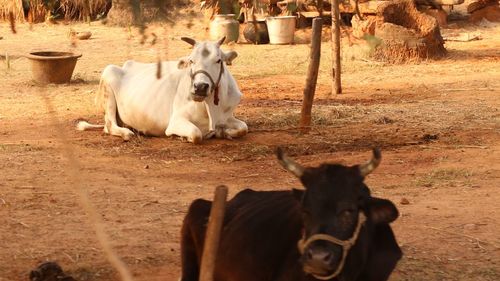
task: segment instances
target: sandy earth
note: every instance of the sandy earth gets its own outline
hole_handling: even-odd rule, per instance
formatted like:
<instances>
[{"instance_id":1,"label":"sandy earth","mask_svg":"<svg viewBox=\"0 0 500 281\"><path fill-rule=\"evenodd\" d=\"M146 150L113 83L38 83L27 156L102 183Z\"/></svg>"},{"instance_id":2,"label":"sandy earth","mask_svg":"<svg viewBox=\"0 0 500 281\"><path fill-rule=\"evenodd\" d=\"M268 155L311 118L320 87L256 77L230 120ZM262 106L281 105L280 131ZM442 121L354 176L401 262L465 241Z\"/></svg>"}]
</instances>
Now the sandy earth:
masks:
<instances>
[{"instance_id":1,"label":"sandy earth","mask_svg":"<svg viewBox=\"0 0 500 281\"><path fill-rule=\"evenodd\" d=\"M483 40L467 42L447 42L448 56L441 60L402 65L387 65L366 59L356 47L344 50L343 96L330 96L329 43L323 43L323 56L314 111L315 126L310 134L300 135L296 129L307 62L308 45L304 44L288 46L256 46L240 44L228 47L240 53L231 69L245 95L236 115L248 123L250 131L245 138L234 140L209 140L198 146L173 138L137 137L128 142L98 132L79 132L74 130L74 120L83 117L99 123L103 117L94 109L93 98L103 66L112 63L121 64L128 58L154 62L158 50L166 60L189 54L189 47L178 39L180 35L207 36L197 24L189 30L181 23L167 30L157 27L161 42L151 47L150 36L143 46L135 32L94 23L72 25L17 25L17 34L12 34L7 24L0 24L0 54L8 53L13 58L8 69L5 60L0 60L0 263L0 280L27 280L28 271L42 261L55 260L79 280L119 280L118 275L107 261L75 192L77 186L85 187L102 220L113 247L128 266L137 280L176 280L179 275L179 230L187 207L194 198L211 198L214 187L222 183L230 186L230 196L247 187L260 190L285 189L299 186L299 182L277 165L273 152L277 146L284 146L301 164L314 165L327 161L356 164L369 159L371 147L378 146L384 151L381 167L366 180L376 196L391 199L399 208L402 216L392 225L405 255L390 280L500 280L500 110L500 25L472 26L463 23L453 25L442 33L480 32ZM46 48L78 51L83 54L76 67L73 82L69 85L43 87L32 82L28 60L14 56ZM93 39L71 46L67 35L70 28L93 31ZM79 165L78 176L72 176L62 145L62 130ZM49 114L43 97L48 97L55 110Z\"/></svg>"}]
</instances>

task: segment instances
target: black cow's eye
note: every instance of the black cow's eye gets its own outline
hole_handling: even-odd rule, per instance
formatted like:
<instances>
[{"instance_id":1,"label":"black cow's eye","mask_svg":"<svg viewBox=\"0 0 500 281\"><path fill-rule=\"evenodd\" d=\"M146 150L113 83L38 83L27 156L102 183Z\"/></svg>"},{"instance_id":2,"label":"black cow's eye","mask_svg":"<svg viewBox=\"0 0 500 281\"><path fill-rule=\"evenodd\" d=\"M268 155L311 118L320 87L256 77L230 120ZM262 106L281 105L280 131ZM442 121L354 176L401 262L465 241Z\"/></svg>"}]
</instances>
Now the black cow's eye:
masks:
<instances>
[{"instance_id":1,"label":"black cow's eye","mask_svg":"<svg viewBox=\"0 0 500 281\"><path fill-rule=\"evenodd\" d=\"M344 216L352 216L354 214L354 210L352 209L345 209L347 210L343 210L341 214Z\"/></svg>"},{"instance_id":2,"label":"black cow's eye","mask_svg":"<svg viewBox=\"0 0 500 281\"><path fill-rule=\"evenodd\" d=\"M311 212L309 210L303 209L302 212L304 216L310 217L311 216Z\"/></svg>"}]
</instances>

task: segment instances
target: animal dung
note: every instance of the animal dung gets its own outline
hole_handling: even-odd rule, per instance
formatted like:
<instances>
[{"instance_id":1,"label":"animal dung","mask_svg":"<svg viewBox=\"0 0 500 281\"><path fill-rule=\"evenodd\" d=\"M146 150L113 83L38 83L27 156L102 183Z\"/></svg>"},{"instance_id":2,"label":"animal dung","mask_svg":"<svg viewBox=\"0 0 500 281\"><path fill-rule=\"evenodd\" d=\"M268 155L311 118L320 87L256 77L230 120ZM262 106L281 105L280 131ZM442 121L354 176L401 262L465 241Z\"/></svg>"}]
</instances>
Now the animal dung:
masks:
<instances>
[{"instance_id":1,"label":"animal dung","mask_svg":"<svg viewBox=\"0 0 500 281\"><path fill-rule=\"evenodd\" d=\"M29 281L50 281L54 280L67 281L75 281L75 279L64 272L61 267L55 262L44 262L30 272L29 277Z\"/></svg>"}]
</instances>

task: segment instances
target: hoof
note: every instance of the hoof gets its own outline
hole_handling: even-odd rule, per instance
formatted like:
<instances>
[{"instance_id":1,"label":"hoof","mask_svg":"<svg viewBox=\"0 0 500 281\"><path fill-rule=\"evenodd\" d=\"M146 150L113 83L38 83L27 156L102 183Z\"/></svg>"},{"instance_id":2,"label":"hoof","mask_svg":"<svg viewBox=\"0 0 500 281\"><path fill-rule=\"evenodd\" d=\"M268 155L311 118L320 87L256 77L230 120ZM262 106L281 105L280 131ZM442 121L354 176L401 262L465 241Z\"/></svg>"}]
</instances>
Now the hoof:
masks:
<instances>
[{"instance_id":1,"label":"hoof","mask_svg":"<svg viewBox=\"0 0 500 281\"><path fill-rule=\"evenodd\" d=\"M216 137L216 131L212 131L212 130L210 131L206 134L204 135L203 139L209 139L214 137L215 135Z\"/></svg>"},{"instance_id":2,"label":"hoof","mask_svg":"<svg viewBox=\"0 0 500 281\"><path fill-rule=\"evenodd\" d=\"M202 142L203 138L199 136L195 136L197 137L193 137L190 141L191 142L194 144L200 144Z\"/></svg>"},{"instance_id":3,"label":"hoof","mask_svg":"<svg viewBox=\"0 0 500 281\"><path fill-rule=\"evenodd\" d=\"M124 133L122 136L122 137L124 141L128 141L133 137L136 135L132 132L126 132L128 133Z\"/></svg>"}]
</instances>

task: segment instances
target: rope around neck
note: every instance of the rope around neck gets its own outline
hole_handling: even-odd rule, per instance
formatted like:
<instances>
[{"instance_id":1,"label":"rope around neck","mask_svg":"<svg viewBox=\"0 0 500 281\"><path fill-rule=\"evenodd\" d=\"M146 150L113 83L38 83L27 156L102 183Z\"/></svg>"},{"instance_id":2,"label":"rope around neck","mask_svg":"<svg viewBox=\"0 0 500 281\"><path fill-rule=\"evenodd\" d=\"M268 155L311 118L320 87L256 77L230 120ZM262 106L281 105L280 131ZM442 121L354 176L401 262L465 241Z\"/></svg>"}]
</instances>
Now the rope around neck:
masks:
<instances>
[{"instance_id":1,"label":"rope around neck","mask_svg":"<svg viewBox=\"0 0 500 281\"><path fill-rule=\"evenodd\" d=\"M323 280L329 280L339 275L345 265L345 261L349 251L356 241L359 235L362 226L366 220L366 216L361 212L359 212L357 225L352 237L347 240L341 240L334 237L330 235L324 234L315 234L311 236L307 239L303 238L298 242L298 247L301 254L303 254L305 250L311 243L315 241L322 240L326 241L342 246L342 256L341 261L335 272L327 276L320 276L313 274L316 279Z\"/></svg>"},{"instance_id":2,"label":"rope around neck","mask_svg":"<svg viewBox=\"0 0 500 281\"><path fill-rule=\"evenodd\" d=\"M222 75L224 71L224 67L223 64L224 64L221 60L220 64L221 64L219 75L216 84L210 74L206 71L201 69L194 72L195 73L190 73L190 76L193 81L194 79L194 77L198 74L202 74L206 75L209 79L212 85L212 90L214 93L214 104L217 105L218 105L219 101L218 93L219 89L219 85Z\"/></svg>"}]
</instances>

